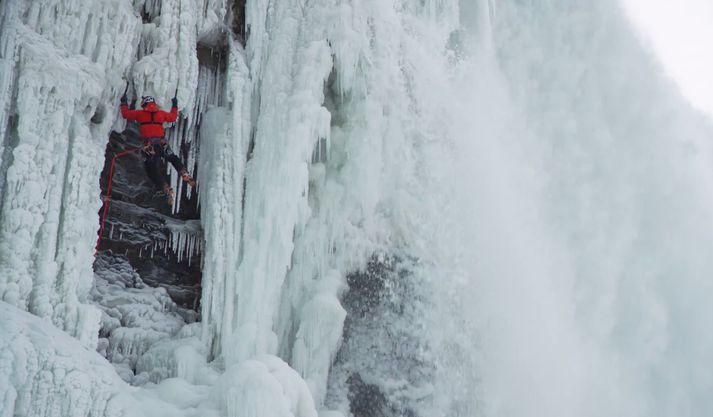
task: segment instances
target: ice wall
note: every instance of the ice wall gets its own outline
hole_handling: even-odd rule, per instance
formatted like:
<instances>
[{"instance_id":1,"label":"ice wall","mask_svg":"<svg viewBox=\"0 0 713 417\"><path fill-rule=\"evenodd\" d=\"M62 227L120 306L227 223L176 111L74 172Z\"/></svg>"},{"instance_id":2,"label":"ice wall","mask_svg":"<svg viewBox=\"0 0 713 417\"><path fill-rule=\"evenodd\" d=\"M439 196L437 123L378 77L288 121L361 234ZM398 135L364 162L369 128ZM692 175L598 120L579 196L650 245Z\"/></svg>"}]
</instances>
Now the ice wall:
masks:
<instances>
[{"instance_id":1,"label":"ice wall","mask_svg":"<svg viewBox=\"0 0 713 417\"><path fill-rule=\"evenodd\" d=\"M35 331L51 336L48 320L89 346L95 345L100 317L85 301L91 284L91 255L95 239L99 168L109 128L122 129L115 110L126 78L132 95L153 94L164 108L176 89L183 118L171 135L173 146L193 140L189 161L197 160L203 235L202 324L184 326L176 319L153 341L132 330L115 353L127 353L126 375L140 371L130 400L136 414L183 416L251 415L304 416L350 414L356 385L388 400L387 415L521 416L708 415L710 383L703 369L711 363L709 331L711 222L709 122L692 112L638 45L614 0L591 2L398 1L380 0L247 1L245 12L246 45L231 30L237 2L176 0L8 1L0 3L0 135L0 297L14 318L24 310L46 319ZM378 315L347 321L346 315L371 311L340 302L348 288L346 276L359 277L376 253L412 259L403 274L390 274L376 296ZM132 323L162 326L148 313L136 320L121 285L108 285L101 302L121 304ZM108 365L95 356L97 372L81 380L78 390L99 379L119 391L126 388L116 375L104 378ZM329 372L345 337L339 372L368 369L352 384ZM54 369L51 363L36 367L28 378L9 381L13 390L38 381ZM220 68L202 64L197 50L215 48L222 60ZM389 367L416 359L416 372L390 372ZM48 341L37 335L29 351L44 352ZM16 354L0 371L4 379L18 362ZM367 345L376 336L377 361ZM176 233L177 247L192 241ZM104 317L107 334L117 321ZM5 331L0 342L15 347ZM71 365L84 359L67 354ZM408 378L431 379L416 385Z\"/></svg>"},{"instance_id":2,"label":"ice wall","mask_svg":"<svg viewBox=\"0 0 713 417\"><path fill-rule=\"evenodd\" d=\"M107 0L86 4L81 1L26 2L8 1L2 3L2 102L2 160L0 164L0 299L47 319L89 345L96 344L98 313L84 302L92 282L92 241L96 236L96 216L100 203L96 188L108 131L114 119L113 110L122 73L131 64L134 35L137 22L132 10L125 2Z\"/></svg>"},{"instance_id":3,"label":"ice wall","mask_svg":"<svg viewBox=\"0 0 713 417\"><path fill-rule=\"evenodd\" d=\"M429 187L421 185L431 164L427 160L428 151L441 145L433 142L441 127L442 98L429 99L445 80L445 42L457 23L457 6L451 3L429 2L396 6L390 2L316 2L248 2L246 13L250 35L245 50L246 62L231 63L230 77L249 88L233 96L232 108L251 109L250 118L220 111L209 113L210 126L203 133L201 182L215 185L201 194L208 260L204 270L203 324L213 353L229 364L238 363L259 354L276 354L289 362L307 381L318 405L323 402L329 369L340 342L345 312L338 299L345 286L345 274L362 266L378 249L403 246L420 255L428 250L428 230L411 227L437 212L435 204L417 204ZM313 149L323 139L330 145L327 161L312 163ZM207 137L228 138L209 145Z\"/></svg>"},{"instance_id":4,"label":"ice wall","mask_svg":"<svg viewBox=\"0 0 713 417\"><path fill-rule=\"evenodd\" d=\"M96 343L98 316L94 308L83 306L92 281L92 237L96 232L96 214L100 203L96 189L109 129L124 127L118 122L117 100L127 80L131 82L130 95L153 94L165 108L177 88L181 111L195 116L194 108L206 105L205 95L214 93L196 86L199 75L198 58L195 53L198 42L214 44L225 38L223 25L229 11L226 1L208 1L199 6L189 1L140 2L110 1L49 1L6 1L0 7L1 82L0 129L2 144L0 167L0 298L40 316L50 318L57 325L91 345ZM185 138L173 135L174 149ZM177 251L184 248L183 242L176 240ZM141 16L153 22L142 25ZM187 123L195 123L196 117L189 117Z\"/></svg>"}]
</instances>

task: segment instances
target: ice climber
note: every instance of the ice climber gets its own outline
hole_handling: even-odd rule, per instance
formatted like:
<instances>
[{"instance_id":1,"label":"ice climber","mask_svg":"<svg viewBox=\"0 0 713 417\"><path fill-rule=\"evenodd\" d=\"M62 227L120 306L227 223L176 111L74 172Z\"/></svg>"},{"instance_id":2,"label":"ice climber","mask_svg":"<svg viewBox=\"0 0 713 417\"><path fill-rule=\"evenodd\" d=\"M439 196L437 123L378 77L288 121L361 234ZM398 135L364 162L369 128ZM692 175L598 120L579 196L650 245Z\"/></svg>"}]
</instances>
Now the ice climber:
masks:
<instances>
[{"instance_id":1,"label":"ice climber","mask_svg":"<svg viewBox=\"0 0 713 417\"><path fill-rule=\"evenodd\" d=\"M141 110L129 110L126 92L121 98L121 114L125 119L139 122L139 134L145 143L142 150L144 158L144 167L149 178L165 192L169 204L173 204L173 190L168 183L161 170L160 160L163 159L171 163L181 176L183 181L195 187L195 181L191 178L182 162L173 152L164 138L165 133L163 123L175 122L177 118L177 97L172 98L172 107L170 112L163 111L156 105L155 100L152 96L143 96L141 100Z\"/></svg>"}]
</instances>

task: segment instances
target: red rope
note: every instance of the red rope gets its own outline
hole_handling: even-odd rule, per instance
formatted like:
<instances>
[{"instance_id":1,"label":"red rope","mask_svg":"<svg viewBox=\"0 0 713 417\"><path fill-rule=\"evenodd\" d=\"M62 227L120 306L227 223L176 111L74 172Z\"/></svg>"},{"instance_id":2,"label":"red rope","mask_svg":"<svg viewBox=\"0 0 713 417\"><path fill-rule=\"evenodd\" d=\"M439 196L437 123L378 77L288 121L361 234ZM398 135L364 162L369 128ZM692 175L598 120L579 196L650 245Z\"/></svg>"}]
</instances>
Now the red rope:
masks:
<instances>
[{"instance_id":1,"label":"red rope","mask_svg":"<svg viewBox=\"0 0 713 417\"><path fill-rule=\"evenodd\" d=\"M100 225L100 228L94 254L95 256L99 249L102 236L104 228L105 220L107 214L110 198L110 194L112 183L114 167L117 159L118 158L137 151L143 149L143 147L140 147L131 149L118 153L112 158L108 179L107 191L104 197L104 203L103 212Z\"/></svg>"}]
</instances>

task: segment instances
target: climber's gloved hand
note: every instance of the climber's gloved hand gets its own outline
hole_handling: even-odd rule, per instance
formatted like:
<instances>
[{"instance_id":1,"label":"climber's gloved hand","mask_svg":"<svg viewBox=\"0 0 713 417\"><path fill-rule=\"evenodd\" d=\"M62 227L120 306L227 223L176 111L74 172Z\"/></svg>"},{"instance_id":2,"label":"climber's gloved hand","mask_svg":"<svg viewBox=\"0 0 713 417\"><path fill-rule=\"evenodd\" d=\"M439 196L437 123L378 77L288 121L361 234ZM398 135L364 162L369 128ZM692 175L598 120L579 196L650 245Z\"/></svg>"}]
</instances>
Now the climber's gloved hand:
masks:
<instances>
[{"instance_id":1,"label":"climber's gloved hand","mask_svg":"<svg viewBox=\"0 0 713 417\"><path fill-rule=\"evenodd\" d=\"M177 102L177 97L174 96L172 99L172 107L176 107L177 109L178 100Z\"/></svg>"},{"instance_id":2,"label":"climber's gloved hand","mask_svg":"<svg viewBox=\"0 0 713 417\"><path fill-rule=\"evenodd\" d=\"M125 93L124 96L123 94L121 98L120 101L121 99L121 104L123 105L127 105L128 101L128 99Z\"/></svg>"}]
</instances>

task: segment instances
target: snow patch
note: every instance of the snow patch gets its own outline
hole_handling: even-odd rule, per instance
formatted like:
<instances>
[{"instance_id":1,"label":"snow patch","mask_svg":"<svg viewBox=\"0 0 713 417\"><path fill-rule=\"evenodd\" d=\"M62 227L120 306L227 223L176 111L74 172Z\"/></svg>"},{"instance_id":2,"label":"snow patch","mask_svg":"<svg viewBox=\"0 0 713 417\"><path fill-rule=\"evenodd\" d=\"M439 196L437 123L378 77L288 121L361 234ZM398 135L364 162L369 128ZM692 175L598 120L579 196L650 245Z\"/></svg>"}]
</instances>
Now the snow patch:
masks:
<instances>
[{"instance_id":1,"label":"snow patch","mask_svg":"<svg viewBox=\"0 0 713 417\"><path fill-rule=\"evenodd\" d=\"M295 371L279 358L267 355L262 355L228 368L218 381L215 397L225 417L257 416L266 417L317 417L318 415L308 387Z\"/></svg>"}]
</instances>

